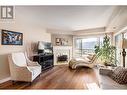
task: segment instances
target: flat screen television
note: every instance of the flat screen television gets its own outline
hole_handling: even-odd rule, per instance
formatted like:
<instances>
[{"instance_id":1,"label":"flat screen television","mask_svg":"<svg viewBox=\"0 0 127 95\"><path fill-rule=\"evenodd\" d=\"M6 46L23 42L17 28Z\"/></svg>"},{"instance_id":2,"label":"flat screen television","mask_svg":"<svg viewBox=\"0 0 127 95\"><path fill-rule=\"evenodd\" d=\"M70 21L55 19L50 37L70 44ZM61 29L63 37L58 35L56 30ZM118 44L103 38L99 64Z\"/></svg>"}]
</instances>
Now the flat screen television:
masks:
<instances>
[{"instance_id":1,"label":"flat screen television","mask_svg":"<svg viewBox=\"0 0 127 95\"><path fill-rule=\"evenodd\" d=\"M49 53L53 53L53 48L51 43L49 42L39 41L38 44L38 53L40 54Z\"/></svg>"}]
</instances>

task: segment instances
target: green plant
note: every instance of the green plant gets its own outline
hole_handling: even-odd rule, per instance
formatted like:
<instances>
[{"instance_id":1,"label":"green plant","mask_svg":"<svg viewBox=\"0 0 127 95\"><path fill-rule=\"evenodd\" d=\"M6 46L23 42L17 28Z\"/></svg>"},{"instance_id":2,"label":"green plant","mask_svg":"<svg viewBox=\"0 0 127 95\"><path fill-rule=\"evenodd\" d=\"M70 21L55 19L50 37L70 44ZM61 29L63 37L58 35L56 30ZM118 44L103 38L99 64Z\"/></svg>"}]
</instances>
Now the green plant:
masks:
<instances>
[{"instance_id":1,"label":"green plant","mask_svg":"<svg viewBox=\"0 0 127 95\"><path fill-rule=\"evenodd\" d=\"M103 39L103 43L102 47L101 47L97 45L95 47L95 52L98 58L100 58L102 62L106 65L107 64L115 64L116 62L115 63L116 59L115 61L115 55L116 47L111 45L110 42L110 37L106 35L105 36Z\"/></svg>"}]
</instances>

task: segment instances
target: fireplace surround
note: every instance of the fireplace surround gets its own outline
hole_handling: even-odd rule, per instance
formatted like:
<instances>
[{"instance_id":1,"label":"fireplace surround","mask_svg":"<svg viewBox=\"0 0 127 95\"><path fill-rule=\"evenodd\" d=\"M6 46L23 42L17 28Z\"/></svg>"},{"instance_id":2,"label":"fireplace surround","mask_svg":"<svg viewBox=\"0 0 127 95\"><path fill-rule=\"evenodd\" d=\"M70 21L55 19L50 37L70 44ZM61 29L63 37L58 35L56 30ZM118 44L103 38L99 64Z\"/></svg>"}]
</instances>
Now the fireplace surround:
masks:
<instances>
[{"instance_id":1,"label":"fireplace surround","mask_svg":"<svg viewBox=\"0 0 127 95\"><path fill-rule=\"evenodd\" d=\"M54 65L60 65L59 62L65 62L65 64L69 62L70 59L72 59L72 46L53 46L54 58Z\"/></svg>"}]
</instances>

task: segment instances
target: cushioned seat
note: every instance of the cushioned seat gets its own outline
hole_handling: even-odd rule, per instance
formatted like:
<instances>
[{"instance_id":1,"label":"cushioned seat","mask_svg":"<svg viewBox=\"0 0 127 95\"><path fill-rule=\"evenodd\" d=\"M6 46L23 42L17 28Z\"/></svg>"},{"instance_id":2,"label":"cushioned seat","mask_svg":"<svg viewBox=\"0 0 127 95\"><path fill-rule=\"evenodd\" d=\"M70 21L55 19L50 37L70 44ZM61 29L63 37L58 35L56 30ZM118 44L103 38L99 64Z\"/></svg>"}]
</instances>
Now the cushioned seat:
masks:
<instances>
[{"instance_id":1,"label":"cushioned seat","mask_svg":"<svg viewBox=\"0 0 127 95\"><path fill-rule=\"evenodd\" d=\"M96 58L97 59L95 54L91 55L89 55L85 57L79 58L75 58L70 60L69 65L70 68L75 69L78 67L85 66L86 67L93 68L96 62Z\"/></svg>"},{"instance_id":2,"label":"cushioned seat","mask_svg":"<svg viewBox=\"0 0 127 95\"><path fill-rule=\"evenodd\" d=\"M28 67L32 73L33 76L38 77L36 76L40 74L39 73L41 70L41 66L28 66Z\"/></svg>"}]
</instances>

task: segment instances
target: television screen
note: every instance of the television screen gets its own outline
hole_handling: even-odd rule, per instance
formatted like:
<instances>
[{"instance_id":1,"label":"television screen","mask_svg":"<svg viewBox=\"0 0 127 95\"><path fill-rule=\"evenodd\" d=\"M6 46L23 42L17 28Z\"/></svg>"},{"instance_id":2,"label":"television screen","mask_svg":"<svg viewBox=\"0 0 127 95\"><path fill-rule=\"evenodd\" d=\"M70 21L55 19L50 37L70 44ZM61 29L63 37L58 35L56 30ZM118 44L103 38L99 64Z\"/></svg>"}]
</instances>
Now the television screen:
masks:
<instances>
[{"instance_id":1,"label":"television screen","mask_svg":"<svg viewBox=\"0 0 127 95\"><path fill-rule=\"evenodd\" d=\"M38 50L44 50L44 46L45 48L44 43L43 41L39 41L38 44Z\"/></svg>"},{"instance_id":2,"label":"television screen","mask_svg":"<svg viewBox=\"0 0 127 95\"><path fill-rule=\"evenodd\" d=\"M48 42L46 42L44 46L44 49L52 49L52 44Z\"/></svg>"},{"instance_id":3,"label":"television screen","mask_svg":"<svg viewBox=\"0 0 127 95\"><path fill-rule=\"evenodd\" d=\"M46 42L40 41L38 43L38 53L52 53L52 44L50 42Z\"/></svg>"}]
</instances>

